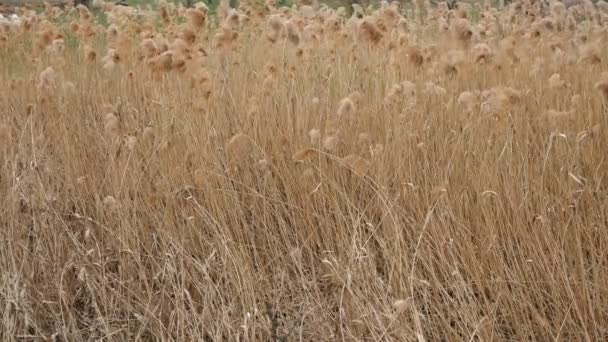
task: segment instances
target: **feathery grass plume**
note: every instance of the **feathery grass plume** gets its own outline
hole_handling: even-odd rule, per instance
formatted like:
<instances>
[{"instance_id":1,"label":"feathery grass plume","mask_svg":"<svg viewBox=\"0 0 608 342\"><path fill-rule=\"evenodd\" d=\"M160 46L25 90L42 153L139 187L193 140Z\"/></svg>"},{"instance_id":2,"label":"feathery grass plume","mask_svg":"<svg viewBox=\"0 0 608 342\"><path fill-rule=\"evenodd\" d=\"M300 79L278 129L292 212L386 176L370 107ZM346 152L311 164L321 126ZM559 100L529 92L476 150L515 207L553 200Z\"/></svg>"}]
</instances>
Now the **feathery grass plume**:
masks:
<instances>
[{"instance_id":1,"label":"feathery grass plume","mask_svg":"<svg viewBox=\"0 0 608 342\"><path fill-rule=\"evenodd\" d=\"M69 26L70 31L75 34L79 32L80 28L80 26L78 22L76 21L72 21Z\"/></svg>"},{"instance_id":2,"label":"feathery grass plume","mask_svg":"<svg viewBox=\"0 0 608 342\"><path fill-rule=\"evenodd\" d=\"M365 176L369 170L371 166L370 162L363 158L355 154L351 154L341 159L343 160L341 161L346 164L350 169L360 176Z\"/></svg>"},{"instance_id":3,"label":"feathery grass plume","mask_svg":"<svg viewBox=\"0 0 608 342\"><path fill-rule=\"evenodd\" d=\"M488 63L493 59L494 53L491 47L487 44L483 43L480 43L475 45L472 49L473 56L476 63Z\"/></svg>"},{"instance_id":4,"label":"feathery grass plume","mask_svg":"<svg viewBox=\"0 0 608 342\"><path fill-rule=\"evenodd\" d=\"M180 38L190 46L191 46L195 43L197 38L196 34L192 29L188 27L183 27L180 33Z\"/></svg>"},{"instance_id":5,"label":"feathery grass plume","mask_svg":"<svg viewBox=\"0 0 608 342\"><path fill-rule=\"evenodd\" d=\"M68 81L64 81L62 86L64 93L71 95L75 95L77 93L76 86L73 82Z\"/></svg>"},{"instance_id":6,"label":"feathery grass plume","mask_svg":"<svg viewBox=\"0 0 608 342\"><path fill-rule=\"evenodd\" d=\"M464 18L460 18L453 21L452 31L456 39L460 42L465 45L469 44L473 36L473 30L468 20Z\"/></svg>"},{"instance_id":7,"label":"feathery grass plume","mask_svg":"<svg viewBox=\"0 0 608 342\"><path fill-rule=\"evenodd\" d=\"M54 36L54 31L52 27L48 27L38 33L38 40L36 44L37 48L42 51L43 50L45 50L52 41Z\"/></svg>"},{"instance_id":8,"label":"feathery grass plume","mask_svg":"<svg viewBox=\"0 0 608 342\"><path fill-rule=\"evenodd\" d=\"M431 81L429 81L425 83L425 85L424 92L429 95L436 96L442 96L446 94L447 90Z\"/></svg>"},{"instance_id":9,"label":"feathery grass plume","mask_svg":"<svg viewBox=\"0 0 608 342\"><path fill-rule=\"evenodd\" d=\"M92 26L91 24L86 24L80 27L82 28L79 31L79 32L82 37L84 41L89 40L96 36L96 31Z\"/></svg>"},{"instance_id":10,"label":"feathery grass plume","mask_svg":"<svg viewBox=\"0 0 608 342\"><path fill-rule=\"evenodd\" d=\"M271 167L270 162L266 159L260 159L262 160L258 160L255 164L256 169L257 169L263 172L263 173L267 174L271 172Z\"/></svg>"},{"instance_id":11,"label":"feathery grass plume","mask_svg":"<svg viewBox=\"0 0 608 342\"><path fill-rule=\"evenodd\" d=\"M441 67L444 73L448 75L453 75L458 74L462 66L465 62L465 56L463 50L449 50L442 58L441 63Z\"/></svg>"},{"instance_id":12,"label":"feathery grass plume","mask_svg":"<svg viewBox=\"0 0 608 342\"><path fill-rule=\"evenodd\" d=\"M107 134L111 137L115 137L118 135L120 126L120 121L118 117L113 113L109 113L105 115L104 120L104 129L106 133Z\"/></svg>"},{"instance_id":13,"label":"feathery grass plume","mask_svg":"<svg viewBox=\"0 0 608 342\"><path fill-rule=\"evenodd\" d=\"M481 109L482 113L489 114L496 114L499 112L509 108L521 102L522 98L521 92L509 87L498 87L486 90L481 93L481 98L484 100L481 104Z\"/></svg>"},{"instance_id":14,"label":"feathery grass plume","mask_svg":"<svg viewBox=\"0 0 608 342\"><path fill-rule=\"evenodd\" d=\"M521 103L523 96L521 92L521 91L515 89L510 87L500 87L499 91L501 95L505 100L507 105L512 106Z\"/></svg>"},{"instance_id":15,"label":"feathery grass plume","mask_svg":"<svg viewBox=\"0 0 608 342\"><path fill-rule=\"evenodd\" d=\"M570 59L568 57L564 52L564 51L559 48L556 48L552 56L552 63L558 67L560 66L568 63Z\"/></svg>"},{"instance_id":16,"label":"feathery grass plume","mask_svg":"<svg viewBox=\"0 0 608 342\"><path fill-rule=\"evenodd\" d=\"M149 38L143 40L140 46L141 46L142 51L145 58L151 58L157 55L158 53L158 49L156 44L154 40Z\"/></svg>"},{"instance_id":17,"label":"feathery grass plume","mask_svg":"<svg viewBox=\"0 0 608 342\"><path fill-rule=\"evenodd\" d=\"M49 52L56 55L60 55L64 52L65 48L65 46L64 39L60 38L53 40L49 48Z\"/></svg>"},{"instance_id":18,"label":"feathery grass plume","mask_svg":"<svg viewBox=\"0 0 608 342\"><path fill-rule=\"evenodd\" d=\"M414 99L416 96L416 86L413 82L406 80L407 81L403 81L400 83L402 90L404 96Z\"/></svg>"},{"instance_id":19,"label":"feathery grass plume","mask_svg":"<svg viewBox=\"0 0 608 342\"><path fill-rule=\"evenodd\" d=\"M202 188L205 184L206 178L206 174L204 170L200 168L197 169L193 171L193 181L195 186L199 188Z\"/></svg>"},{"instance_id":20,"label":"feathery grass plume","mask_svg":"<svg viewBox=\"0 0 608 342\"><path fill-rule=\"evenodd\" d=\"M500 54L505 56L506 57L511 60L512 63L517 63L521 60L520 59L515 50L518 44L516 38L510 36L501 40L499 44L500 50Z\"/></svg>"},{"instance_id":21,"label":"feathery grass plume","mask_svg":"<svg viewBox=\"0 0 608 342\"><path fill-rule=\"evenodd\" d=\"M608 72L603 72L601 76L599 82L595 83L595 87L600 93L604 98L607 102L608 100Z\"/></svg>"},{"instance_id":22,"label":"feathery grass plume","mask_svg":"<svg viewBox=\"0 0 608 342\"><path fill-rule=\"evenodd\" d=\"M268 17L267 23L270 30L266 33L266 37L271 43L275 43L278 39L283 31L285 27L285 23L282 17L277 14L273 14Z\"/></svg>"},{"instance_id":23,"label":"feathery grass plume","mask_svg":"<svg viewBox=\"0 0 608 342\"><path fill-rule=\"evenodd\" d=\"M189 24L193 30L197 31L202 29L205 27L207 16L207 11L204 9L207 7L202 7L200 8L191 8L187 9L185 15Z\"/></svg>"},{"instance_id":24,"label":"feathery grass plume","mask_svg":"<svg viewBox=\"0 0 608 342\"><path fill-rule=\"evenodd\" d=\"M93 63L95 62L97 58L97 54L95 50L90 46L89 45L85 45L84 50L85 61L89 63Z\"/></svg>"},{"instance_id":25,"label":"feathery grass plume","mask_svg":"<svg viewBox=\"0 0 608 342\"><path fill-rule=\"evenodd\" d=\"M400 19L404 19L400 12L400 3L396 1L392 1L389 5L384 7L381 13L386 22L388 27L392 28L396 26Z\"/></svg>"},{"instance_id":26,"label":"feathery grass plume","mask_svg":"<svg viewBox=\"0 0 608 342\"><path fill-rule=\"evenodd\" d=\"M339 139L335 136L327 136L323 141L323 148L328 151L333 152L335 152L337 150L339 143Z\"/></svg>"},{"instance_id":27,"label":"feathery grass plume","mask_svg":"<svg viewBox=\"0 0 608 342\"><path fill-rule=\"evenodd\" d=\"M38 83L37 87L39 91L44 91L42 90L51 91L54 86L56 82L57 76L55 71L53 67L49 66L41 72L38 78Z\"/></svg>"},{"instance_id":28,"label":"feathery grass plume","mask_svg":"<svg viewBox=\"0 0 608 342\"><path fill-rule=\"evenodd\" d=\"M361 132L357 137L357 142L358 146L364 153L368 152L369 149L372 144L372 139L369 133L365 132Z\"/></svg>"},{"instance_id":29,"label":"feathery grass plume","mask_svg":"<svg viewBox=\"0 0 608 342\"><path fill-rule=\"evenodd\" d=\"M220 0L218 5L216 9L216 12L219 18L223 21L230 15L230 10L231 12L232 8L230 4L230 0Z\"/></svg>"},{"instance_id":30,"label":"feathery grass plume","mask_svg":"<svg viewBox=\"0 0 608 342\"><path fill-rule=\"evenodd\" d=\"M80 4L75 8L78 10L78 14L81 20L86 21L90 21L92 18L92 16L88 8L85 6L81 4Z\"/></svg>"},{"instance_id":31,"label":"feathery grass plume","mask_svg":"<svg viewBox=\"0 0 608 342\"><path fill-rule=\"evenodd\" d=\"M146 127L145 127L142 133L142 139L144 143L151 144L154 142L155 138L155 132L153 128L149 126L148 126Z\"/></svg>"},{"instance_id":32,"label":"feathery grass plume","mask_svg":"<svg viewBox=\"0 0 608 342\"><path fill-rule=\"evenodd\" d=\"M125 140L125 143L126 147L130 150L134 150L137 144L137 138L134 136L129 135Z\"/></svg>"},{"instance_id":33,"label":"feathery grass plume","mask_svg":"<svg viewBox=\"0 0 608 342\"><path fill-rule=\"evenodd\" d=\"M423 55L422 51L419 46L415 45L410 45L406 47L405 51L408 62L415 66L420 66L424 63L425 59Z\"/></svg>"},{"instance_id":34,"label":"feathery grass plume","mask_svg":"<svg viewBox=\"0 0 608 342\"><path fill-rule=\"evenodd\" d=\"M354 101L349 97L345 97L340 101L338 106L337 113L338 118L342 118L341 117L350 115L355 112L356 108Z\"/></svg>"},{"instance_id":35,"label":"feathery grass plume","mask_svg":"<svg viewBox=\"0 0 608 342\"><path fill-rule=\"evenodd\" d=\"M450 27L448 22L446 18L444 17L439 17L437 20L437 28L440 33L448 32Z\"/></svg>"},{"instance_id":36,"label":"feathery grass plume","mask_svg":"<svg viewBox=\"0 0 608 342\"><path fill-rule=\"evenodd\" d=\"M601 43L596 42L594 43L586 44L581 47L578 62L585 65L597 65L602 63L602 53L600 49Z\"/></svg>"},{"instance_id":37,"label":"feathery grass plume","mask_svg":"<svg viewBox=\"0 0 608 342\"><path fill-rule=\"evenodd\" d=\"M378 157L379 156L383 153L384 149L384 145L379 143L377 143L371 148L370 153L372 158Z\"/></svg>"},{"instance_id":38,"label":"feathery grass plume","mask_svg":"<svg viewBox=\"0 0 608 342\"><path fill-rule=\"evenodd\" d=\"M556 30L556 26L557 26L553 18L547 17L541 19L539 25L543 27L544 29L548 31L552 31Z\"/></svg>"},{"instance_id":39,"label":"feathery grass plume","mask_svg":"<svg viewBox=\"0 0 608 342\"><path fill-rule=\"evenodd\" d=\"M410 299L409 298L405 300L400 299L395 301L392 306L398 313L401 313L406 311L411 307L410 303Z\"/></svg>"},{"instance_id":40,"label":"feathery grass plume","mask_svg":"<svg viewBox=\"0 0 608 342\"><path fill-rule=\"evenodd\" d=\"M245 158L250 155L252 151L252 147L248 137L245 135L240 133L233 136L227 143L225 147L226 152L229 158L233 161L237 161Z\"/></svg>"},{"instance_id":41,"label":"feathery grass plume","mask_svg":"<svg viewBox=\"0 0 608 342\"><path fill-rule=\"evenodd\" d=\"M321 133L319 129L314 129L314 128L310 130L308 134L311 144L315 145L316 147L321 141Z\"/></svg>"},{"instance_id":42,"label":"feathery grass plume","mask_svg":"<svg viewBox=\"0 0 608 342\"><path fill-rule=\"evenodd\" d=\"M116 49L110 48L107 53L102 59L103 67L106 70L112 70L121 60L121 59L120 55Z\"/></svg>"},{"instance_id":43,"label":"feathery grass plume","mask_svg":"<svg viewBox=\"0 0 608 342\"><path fill-rule=\"evenodd\" d=\"M359 27L359 32L358 30L360 40L371 44L376 45L380 42L383 37L382 31L380 31L376 24L369 18L365 18L360 22Z\"/></svg>"},{"instance_id":44,"label":"feathery grass plume","mask_svg":"<svg viewBox=\"0 0 608 342\"><path fill-rule=\"evenodd\" d=\"M304 148L297 151L297 152L293 154L292 159L297 162L302 162L306 160L312 159L317 153L317 150L316 150L312 148Z\"/></svg>"},{"instance_id":45,"label":"feathery grass plume","mask_svg":"<svg viewBox=\"0 0 608 342\"><path fill-rule=\"evenodd\" d=\"M463 91L459 96L457 102L460 105L466 108L467 111L472 112L478 105L478 95L470 91Z\"/></svg>"},{"instance_id":46,"label":"feathery grass plume","mask_svg":"<svg viewBox=\"0 0 608 342\"><path fill-rule=\"evenodd\" d=\"M300 181L302 185L307 192L311 192L315 190L319 185L320 184L317 178L317 174L313 168L306 168L300 175Z\"/></svg>"},{"instance_id":47,"label":"feathery grass plume","mask_svg":"<svg viewBox=\"0 0 608 342\"><path fill-rule=\"evenodd\" d=\"M289 20L285 23L285 27L287 32L287 37L290 42L295 46L298 46L300 43L300 33L298 27L294 24L293 20Z\"/></svg>"},{"instance_id":48,"label":"feathery grass plume","mask_svg":"<svg viewBox=\"0 0 608 342\"><path fill-rule=\"evenodd\" d=\"M106 34L109 40L114 40L118 37L119 33L118 28L115 24L111 24L106 30Z\"/></svg>"},{"instance_id":49,"label":"feathery grass plume","mask_svg":"<svg viewBox=\"0 0 608 342\"><path fill-rule=\"evenodd\" d=\"M213 44L215 48L222 50L226 50L230 48L232 44L238 37L238 32L228 27L223 27L214 35Z\"/></svg>"},{"instance_id":50,"label":"feathery grass plume","mask_svg":"<svg viewBox=\"0 0 608 342\"><path fill-rule=\"evenodd\" d=\"M103 200L102 202L106 210L111 210L115 208L117 202L113 196L106 196Z\"/></svg>"},{"instance_id":51,"label":"feathery grass plume","mask_svg":"<svg viewBox=\"0 0 608 342\"><path fill-rule=\"evenodd\" d=\"M230 9L227 14L222 25L224 27L228 29L235 30L239 28L241 21L241 17L236 9Z\"/></svg>"},{"instance_id":52,"label":"feathery grass plume","mask_svg":"<svg viewBox=\"0 0 608 342\"><path fill-rule=\"evenodd\" d=\"M551 1L550 4L550 8L551 14L554 20L561 20L565 19L567 12L567 10L565 6L562 2L558 1Z\"/></svg>"},{"instance_id":53,"label":"feathery grass plume","mask_svg":"<svg viewBox=\"0 0 608 342\"><path fill-rule=\"evenodd\" d=\"M547 84L549 88L554 89L558 89L566 87L566 83L565 81L561 79L561 75L559 73L555 73L551 75L551 76L548 80Z\"/></svg>"},{"instance_id":54,"label":"feathery grass plume","mask_svg":"<svg viewBox=\"0 0 608 342\"><path fill-rule=\"evenodd\" d=\"M161 0L158 4L158 11L159 17L164 25L169 25L171 22L171 18L167 2L165 0Z\"/></svg>"},{"instance_id":55,"label":"feathery grass plume","mask_svg":"<svg viewBox=\"0 0 608 342\"><path fill-rule=\"evenodd\" d=\"M155 57L148 60L148 65L152 71L157 72L167 72L171 70L173 65L173 61L174 53L171 51L166 51Z\"/></svg>"},{"instance_id":56,"label":"feathery grass plume","mask_svg":"<svg viewBox=\"0 0 608 342\"><path fill-rule=\"evenodd\" d=\"M403 92L403 88L401 84L397 83L398 84L393 84L385 97L384 101L387 105L393 103L399 99Z\"/></svg>"},{"instance_id":57,"label":"feathery grass plume","mask_svg":"<svg viewBox=\"0 0 608 342\"><path fill-rule=\"evenodd\" d=\"M187 43L183 40L179 38L177 38L173 40L173 41L169 46L169 50L173 51L175 55L176 54L180 54L183 55L188 54L192 51L191 50Z\"/></svg>"},{"instance_id":58,"label":"feathery grass plume","mask_svg":"<svg viewBox=\"0 0 608 342\"><path fill-rule=\"evenodd\" d=\"M264 79L262 83L262 90L265 94L269 94L276 89L276 86L278 82L277 76L273 74L268 74Z\"/></svg>"}]
</instances>

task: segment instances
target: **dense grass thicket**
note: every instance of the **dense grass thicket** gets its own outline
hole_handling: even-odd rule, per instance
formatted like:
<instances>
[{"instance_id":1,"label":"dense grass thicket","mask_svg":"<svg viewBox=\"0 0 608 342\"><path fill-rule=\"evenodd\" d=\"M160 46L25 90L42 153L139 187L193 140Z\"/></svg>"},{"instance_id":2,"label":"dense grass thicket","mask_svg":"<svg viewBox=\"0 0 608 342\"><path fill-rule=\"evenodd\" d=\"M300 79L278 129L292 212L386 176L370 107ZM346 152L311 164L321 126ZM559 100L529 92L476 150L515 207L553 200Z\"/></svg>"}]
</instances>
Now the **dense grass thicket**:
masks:
<instances>
[{"instance_id":1,"label":"dense grass thicket","mask_svg":"<svg viewBox=\"0 0 608 342\"><path fill-rule=\"evenodd\" d=\"M41 12L18 10L19 19L0 26L0 340L97 341L606 341L608 336L608 3L583 1L569 8L560 3L516 2L503 9L462 4L454 9L421 1L407 8L385 2L374 8L333 9L311 2L283 8L272 2L241 2L236 10L223 3L212 13L201 3L190 9L162 2L155 12L95 2L102 16L83 7L47 8Z\"/></svg>"}]
</instances>

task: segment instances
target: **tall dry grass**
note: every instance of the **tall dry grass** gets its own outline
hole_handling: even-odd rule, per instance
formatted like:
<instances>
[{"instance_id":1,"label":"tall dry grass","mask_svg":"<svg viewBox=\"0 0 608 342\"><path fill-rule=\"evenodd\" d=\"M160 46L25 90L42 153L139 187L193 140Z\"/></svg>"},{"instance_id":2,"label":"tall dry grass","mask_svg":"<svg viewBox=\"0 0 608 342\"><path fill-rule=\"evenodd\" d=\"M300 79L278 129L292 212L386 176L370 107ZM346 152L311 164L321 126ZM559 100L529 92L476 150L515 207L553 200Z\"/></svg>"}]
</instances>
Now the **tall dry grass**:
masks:
<instances>
[{"instance_id":1,"label":"tall dry grass","mask_svg":"<svg viewBox=\"0 0 608 342\"><path fill-rule=\"evenodd\" d=\"M86 8L49 8L39 14L24 11L19 24L4 24L0 36L0 312L0 340L45 340L355 341L503 341L600 341L608 339L608 173L607 158L608 44L606 3L541 8L535 3L518 2L505 9L431 6L420 0L412 13L388 3L373 11L357 8L354 17L314 4L281 9L272 4L243 3L237 11L222 4L215 16L203 6L187 10L162 3L154 14L104 4L108 27Z\"/></svg>"}]
</instances>

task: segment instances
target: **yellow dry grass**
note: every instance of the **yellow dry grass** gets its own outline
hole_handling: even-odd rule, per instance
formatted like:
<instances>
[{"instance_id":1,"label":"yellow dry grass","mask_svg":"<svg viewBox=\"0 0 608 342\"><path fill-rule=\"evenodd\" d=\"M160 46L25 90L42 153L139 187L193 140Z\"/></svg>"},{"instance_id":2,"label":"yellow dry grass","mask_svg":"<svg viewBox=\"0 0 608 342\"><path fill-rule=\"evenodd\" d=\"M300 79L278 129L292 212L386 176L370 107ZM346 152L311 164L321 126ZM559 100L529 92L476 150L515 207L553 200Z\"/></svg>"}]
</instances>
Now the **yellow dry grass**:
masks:
<instances>
[{"instance_id":1,"label":"yellow dry grass","mask_svg":"<svg viewBox=\"0 0 608 342\"><path fill-rule=\"evenodd\" d=\"M544 9L539 2L517 2L504 9L433 6L419 0L413 10L383 3L376 11L356 8L354 17L316 4L277 9L271 0L265 4L244 3L236 10L222 3L215 16L202 5L190 10L161 2L156 13L103 4L109 23L104 27L87 8L48 8L40 14L21 10L21 23L2 23L0 37L0 340L111 341L137 340L212 341L507 341L600 341L608 339L608 131L608 44L606 3L583 2L567 9L556 2Z\"/></svg>"}]
</instances>

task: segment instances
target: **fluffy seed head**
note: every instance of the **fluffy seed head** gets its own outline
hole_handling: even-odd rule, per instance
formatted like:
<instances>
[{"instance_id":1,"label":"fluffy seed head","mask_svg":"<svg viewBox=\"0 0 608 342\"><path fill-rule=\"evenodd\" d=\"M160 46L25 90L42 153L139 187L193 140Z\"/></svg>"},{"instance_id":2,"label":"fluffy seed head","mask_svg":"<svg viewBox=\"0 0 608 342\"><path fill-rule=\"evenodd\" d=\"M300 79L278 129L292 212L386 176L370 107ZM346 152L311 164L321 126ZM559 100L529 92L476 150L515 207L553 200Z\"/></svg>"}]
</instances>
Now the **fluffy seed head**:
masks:
<instances>
[{"instance_id":1,"label":"fluffy seed head","mask_svg":"<svg viewBox=\"0 0 608 342\"><path fill-rule=\"evenodd\" d=\"M197 30L201 29L205 26L207 15L207 13L202 9L193 8L189 8L186 12L186 17L189 24L193 29Z\"/></svg>"},{"instance_id":2,"label":"fluffy seed head","mask_svg":"<svg viewBox=\"0 0 608 342\"><path fill-rule=\"evenodd\" d=\"M120 122L117 116L112 113L108 113L104 118L105 123L104 128L105 132L111 137L114 137L118 135Z\"/></svg>"},{"instance_id":3,"label":"fluffy seed head","mask_svg":"<svg viewBox=\"0 0 608 342\"><path fill-rule=\"evenodd\" d=\"M311 129L308 134L309 136L310 142L314 145L318 145L321 139L321 133L319 129Z\"/></svg>"},{"instance_id":4,"label":"fluffy seed head","mask_svg":"<svg viewBox=\"0 0 608 342\"><path fill-rule=\"evenodd\" d=\"M51 88L54 83L56 79L56 75L55 71L52 67L48 67L40 73L39 78L38 86L39 90Z\"/></svg>"},{"instance_id":5,"label":"fluffy seed head","mask_svg":"<svg viewBox=\"0 0 608 342\"><path fill-rule=\"evenodd\" d=\"M284 26L284 20L279 15L275 14L268 17L268 24L271 29L274 33L279 33L283 30Z\"/></svg>"},{"instance_id":6,"label":"fluffy seed head","mask_svg":"<svg viewBox=\"0 0 608 342\"><path fill-rule=\"evenodd\" d=\"M93 63L96 61L97 55L96 51L91 47L87 45L84 48L85 61L90 62L88 63Z\"/></svg>"},{"instance_id":7,"label":"fluffy seed head","mask_svg":"<svg viewBox=\"0 0 608 342\"><path fill-rule=\"evenodd\" d=\"M155 137L155 133L153 128L148 126L149 127L145 127L142 134L142 140L146 143L151 143L154 141Z\"/></svg>"},{"instance_id":8,"label":"fluffy seed head","mask_svg":"<svg viewBox=\"0 0 608 342\"><path fill-rule=\"evenodd\" d=\"M464 18L460 18L455 20L454 24L452 29L456 38L463 43L469 43L473 35L473 31L471 27L470 22Z\"/></svg>"},{"instance_id":9,"label":"fluffy seed head","mask_svg":"<svg viewBox=\"0 0 608 342\"><path fill-rule=\"evenodd\" d=\"M285 26L287 30L287 35L288 39L293 45L298 46L300 42L300 34L299 30L296 25L292 21L288 21Z\"/></svg>"},{"instance_id":10,"label":"fluffy seed head","mask_svg":"<svg viewBox=\"0 0 608 342\"><path fill-rule=\"evenodd\" d=\"M395 308L397 312L404 312L410 307L409 302L409 300L405 300L399 299L400 300L396 300L393 304L393 308Z\"/></svg>"},{"instance_id":11,"label":"fluffy seed head","mask_svg":"<svg viewBox=\"0 0 608 342\"><path fill-rule=\"evenodd\" d=\"M494 54L492 49L489 45L484 43L480 43L480 44L475 45L472 50L474 58L475 63L485 63L490 62Z\"/></svg>"},{"instance_id":12,"label":"fluffy seed head","mask_svg":"<svg viewBox=\"0 0 608 342\"><path fill-rule=\"evenodd\" d=\"M199 168L200 169L196 169L193 173L193 181L196 187L200 188L204 186L206 177L205 176L205 172L204 170Z\"/></svg>"},{"instance_id":13,"label":"fluffy seed head","mask_svg":"<svg viewBox=\"0 0 608 342\"><path fill-rule=\"evenodd\" d=\"M469 112L474 110L475 106L477 105L478 99L477 95L470 91L463 91L459 96L457 102L459 104L466 108Z\"/></svg>"},{"instance_id":14,"label":"fluffy seed head","mask_svg":"<svg viewBox=\"0 0 608 342\"><path fill-rule=\"evenodd\" d=\"M316 155L317 151L315 149L311 148L304 148L299 150L293 155L292 159L295 161L300 162L311 159L312 158Z\"/></svg>"},{"instance_id":15,"label":"fluffy seed head","mask_svg":"<svg viewBox=\"0 0 608 342\"><path fill-rule=\"evenodd\" d=\"M330 137L326 137L323 142L323 148L329 151L335 151L337 148L339 143L339 139L337 137L333 136L328 136Z\"/></svg>"},{"instance_id":16,"label":"fluffy seed head","mask_svg":"<svg viewBox=\"0 0 608 342\"><path fill-rule=\"evenodd\" d=\"M578 62L585 65L597 65L602 63L602 58L603 54L598 46L601 46L601 44L594 43L596 44L587 44L582 47L580 51L580 56Z\"/></svg>"},{"instance_id":17,"label":"fluffy seed head","mask_svg":"<svg viewBox=\"0 0 608 342\"><path fill-rule=\"evenodd\" d=\"M153 39L144 39L141 44L141 47L143 51L144 56L147 58L151 58L155 56L158 52L158 49Z\"/></svg>"},{"instance_id":18,"label":"fluffy seed head","mask_svg":"<svg viewBox=\"0 0 608 342\"><path fill-rule=\"evenodd\" d=\"M344 97L339 103L338 109L337 112L338 117L341 117L345 115L349 115L355 111L355 105L353 100L349 97Z\"/></svg>"},{"instance_id":19,"label":"fluffy seed head","mask_svg":"<svg viewBox=\"0 0 608 342\"><path fill-rule=\"evenodd\" d=\"M363 158L359 156L354 154L350 154L341 160L353 171L359 176L363 176L367 173L371 166L370 162Z\"/></svg>"},{"instance_id":20,"label":"fluffy seed head","mask_svg":"<svg viewBox=\"0 0 608 342\"><path fill-rule=\"evenodd\" d=\"M236 134L230 139L226 145L226 152L228 156L234 160L238 160L247 157L251 152L251 145L247 136L243 134Z\"/></svg>"},{"instance_id":21,"label":"fluffy seed head","mask_svg":"<svg viewBox=\"0 0 608 342\"><path fill-rule=\"evenodd\" d=\"M113 196L108 196L104 198L102 202L104 206L107 210L111 210L115 208L116 204L116 200L115 199Z\"/></svg>"},{"instance_id":22,"label":"fluffy seed head","mask_svg":"<svg viewBox=\"0 0 608 342\"><path fill-rule=\"evenodd\" d=\"M382 31L380 31L377 25L373 23L370 19L365 19L360 23L359 30L359 34L361 39L365 42L375 44L379 43L383 36Z\"/></svg>"},{"instance_id":23,"label":"fluffy seed head","mask_svg":"<svg viewBox=\"0 0 608 342\"><path fill-rule=\"evenodd\" d=\"M137 138L134 136L128 136L126 139L125 144L129 150L134 150L136 146L137 142Z\"/></svg>"},{"instance_id":24,"label":"fluffy seed head","mask_svg":"<svg viewBox=\"0 0 608 342\"><path fill-rule=\"evenodd\" d=\"M566 82L565 81L561 79L561 75L558 73L554 73L548 80L548 84L549 88L556 89L562 88L566 86Z\"/></svg>"}]
</instances>

